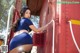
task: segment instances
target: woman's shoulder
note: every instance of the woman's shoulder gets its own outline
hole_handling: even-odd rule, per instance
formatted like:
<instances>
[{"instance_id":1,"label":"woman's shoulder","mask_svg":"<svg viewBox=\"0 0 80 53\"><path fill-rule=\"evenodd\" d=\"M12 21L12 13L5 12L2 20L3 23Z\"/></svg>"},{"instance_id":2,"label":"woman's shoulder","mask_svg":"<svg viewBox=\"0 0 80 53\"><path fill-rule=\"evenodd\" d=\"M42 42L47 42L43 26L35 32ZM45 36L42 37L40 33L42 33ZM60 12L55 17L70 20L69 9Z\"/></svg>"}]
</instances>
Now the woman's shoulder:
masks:
<instances>
[{"instance_id":1,"label":"woman's shoulder","mask_svg":"<svg viewBox=\"0 0 80 53\"><path fill-rule=\"evenodd\" d=\"M23 21L27 23L32 22L29 18L22 18L21 21Z\"/></svg>"},{"instance_id":2,"label":"woman's shoulder","mask_svg":"<svg viewBox=\"0 0 80 53\"><path fill-rule=\"evenodd\" d=\"M22 18L22 21L20 22L25 23L29 25L33 25L32 21L28 18Z\"/></svg>"},{"instance_id":3,"label":"woman's shoulder","mask_svg":"<svg viewBox=\"0 0 80 53\"><path fill-rule=\"evenodd\" d=\"M23 17L20 19L28 20L30 19Z\"/></svg>"},{"instance_id":4,"label":"woman's shoulder","mask_svg":"<svg viewBox=\"0 0 80 53\"><path fill-rule=\"evenodd\" d=\"M32 21L28 18L22 18L26 21L30 22Z\"/></svg>"}]
</instances>

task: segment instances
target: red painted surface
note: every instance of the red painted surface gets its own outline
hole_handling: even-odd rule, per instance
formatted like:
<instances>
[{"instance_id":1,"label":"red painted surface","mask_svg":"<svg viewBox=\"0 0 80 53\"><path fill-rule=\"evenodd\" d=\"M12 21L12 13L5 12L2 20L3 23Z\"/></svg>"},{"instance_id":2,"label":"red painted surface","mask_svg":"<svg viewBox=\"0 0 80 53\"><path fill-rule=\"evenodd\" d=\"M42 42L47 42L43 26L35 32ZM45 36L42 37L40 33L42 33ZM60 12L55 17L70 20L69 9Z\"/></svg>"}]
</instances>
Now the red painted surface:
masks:
<instances>
[{"instance_id":1,"label":"red painted surface","mask_svg":"<svg viewBox=\"0 0 80 53\"><path fill-rule=\"evenodd\" d=\"M21 2L23 1L17 0L16 1L15 8L13 12L13 18L12 25L19 17L20 19L20 15L19 13L21 6ZM12 30L11 28L11 30L9 39L9 43L12 38L14 33Z\"/></svg>"},{"instance_id":2,"label":"red painted surface","mask_svg":"<svg viewBox=\"0 0 80 53\"><path fill-rule=\"evenodd\" d=\"M42 10L40 14L40 23L41 25L39 26L44 26L50 22L53 18L55 18L55 11L53 10L55 10L54 6L55 8L55 4L53 4L52 0L50 2L52 3L48 3L48 0L45 0L44 3L43 8L42 6ZM50 24L49 25L47 29L46 28L47 31L45 37L45 43L44 41L45 45L44 43L43 47L38 47L38 53L52 53L52 44L53 32L53 23L52 23ZM54 0L54 2L55 2L55 1ZM50 5L49 6L49 4L50 4ZM54 11L54 12L53 12L53 11Z\"/></svg>"},{"instance_id":3,"label":"red painted surface","mask_svg":"<svg viewBox=\"0 0 80 53\"><path fill-rule=\"evenodd\" d=\"M47 13L48 13L48 0L44 0L44 3L40 14L40 26L44 26L46 24ZM39 51L37 53L45 53L44 49L45 50L45 44L41 47L38 46L38 48L37 51ZM45 36L47 36L45 35ZM44 22L45 21L45 22ZM46 32L47 33L47 32ZM46 38L46 37L45 38ZM45 41L45 40L44 40Z\"/></svg>"},{"instance_id":4,"label":"red painted surface","mask_svg":"<svg viewBox=\"0 0 80 53\"><path fill-rule=\"evenodd\" d=\"M40 33L34 33L33 38L34 42L33 40L33 45L36 46L43 47L45 42L45 38L46 32L47 31Z\"/></svg>"},{"instance_id":5,"label":"red painted surface","mask_svg":"<svg viewBox=\"0 0 80 53\"><path fill-rule=\"evenodd\" d=\"M12 25L19 17L20 19L20 15L19 12L21 8L21 2L23 1L17 0L16 1L15 8L13 12L13 18ZM11 28L11 30L9 40L9 42L12 38L14 33L12 30Z\"/></svg>"},{"instance_id":6,"label":"red painted surface","mask_svg":"<svg viewBox=\"0 0 80 53\"><path fill-rule=\"evenodd\" d=\"M79 53L72 39L72 38L69 25L68 21L72 19L76 20L80 20L80 14L79 16L80 12L80 9L79 11L80 7L80 4L61 4L61 16L60 14L58 15L62 17L59 17L59 23L60 21L59 26L60 24L59 28L60 32L59 30L59 53ZM73 26L73 30L77 43L80 49L80 40L79 42L80 35L79 30L80 32L80 26L78 25L71 25ZM80 2L79 0L75 0L79 2ZM71 0L71 1L72 1L73 0Z\"/></svg>"}]
</instances>

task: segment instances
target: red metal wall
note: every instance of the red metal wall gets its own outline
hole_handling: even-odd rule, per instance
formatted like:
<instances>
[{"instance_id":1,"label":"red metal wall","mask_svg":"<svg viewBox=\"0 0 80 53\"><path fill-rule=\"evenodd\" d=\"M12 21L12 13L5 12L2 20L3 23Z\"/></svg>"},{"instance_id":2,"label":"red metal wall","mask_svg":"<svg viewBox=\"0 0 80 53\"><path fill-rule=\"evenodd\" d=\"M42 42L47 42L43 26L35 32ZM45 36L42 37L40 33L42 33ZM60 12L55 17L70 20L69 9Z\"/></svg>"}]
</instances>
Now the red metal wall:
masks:
<instances>
[{"instance_id":1,"label":"red metal wall","mask_svg":"<svg viewBox=\"0 0 80 53\"><path fill-rule=\"evenodd\" d=\"M58 0L54 1L56 0L50 0L48 4L48 2L48 0L44 0L46 1L47 1L47 2L43 2L45 3L43 6L40 17L41 19L40 24L43 26L48 23L49 23L52 18L54 19L52 20L55 20L55 39L54 43L55 45L54 49L54 53L79 53L73 41L71 34L69 23L68 21L72 19L75 20L80 20L79 16L80 17L79 13L80 15L80 9L79 11L80 7L80 4L75 2L80 2L79 0L66 0L62 1L64 0L59 0L61 2L57 2ZM53 31L54 29L52 30L54 22L52 25L51 23L47 29L46 38L45 36L46 40L45 38L45 44L43 48L43 50L44 52L37 52L40 53L53 53L52 50L52 45L53 47L52 41L53 37L52 39L53 35ZM80 32L80 26L78 25L72 25L74 34L75 36L75 38L79 47L80 47L79 36L80 38L79 34L80 36L79 30ZM41 48L37 47L39 48L37 49L42 49L42 46ZM46 18L46 19L43 18L47 17ZM38 51L42 51L42 50L40 50ZM70 3L67 3L68 2ZM74 3L71 3L72 2ZM64 4L65 3L67 4Z\"/></svg>"},{"instance_id":2,"label":"red metal wall","mask_svg":"<svg viewBox=\"0 0 80 53\"><path fill-rule=\"evenodd\" d=\"M40 15L40 26L44 26L46 23L46 19L47 15L46 17L48 10L48 0L44 0L44 2ZM38 48L37 53L44 53L44 49L45 51L44 47L45 48L44 44L43 46L40 47L39 45Z\"/></svg>"},{"instance_id":3,"label":"red metal wall","mask_svg":"<svg viewBox=\"0 0 80 53\"><path fill-rule=\"evenodd\" d=\"M52 19L53 21L53 17L55 20L55 7L54 9L55 5L56 2L52 0L50 0L50 2L47 1L49 0L44 0L44 4L42 8L42 10L40 14L40 26L44 26L50 22ZM52 49L53 43L52 45L53 35L53 22L51 22L48 26L46 30L47 31L45 37L45 45L44 43L43 47L39 47L38 45L38 53L52 53Z\"/></svg>"},{"instance_id":4,"label":"red metal wall","mask_svg":"<svg viewBox=\"0 0 80 53\"><path fill-rule=\"evenodd\" d=\"M80 10L79 10L80 8L80 4L76 4L72 3L71 4L65 3L67 4L61 4L61 8L60 9L62 10L58 10L62 12L59 14L59 53L79 53L74 43L72 38L70 29L68 21L72 19L76 20L80 20L80 14L79 16L80 12ZM80 25L72 25L74 34L78 45L80 49L80 40L79 42L80 35L79 30L80 32ZM66 0L69 2L80 2L79 0ZM61 2L62 2L62 1L61 0ZM58 4L59 4L59 3L58 2Z\"/></svg>"}]
</instances>

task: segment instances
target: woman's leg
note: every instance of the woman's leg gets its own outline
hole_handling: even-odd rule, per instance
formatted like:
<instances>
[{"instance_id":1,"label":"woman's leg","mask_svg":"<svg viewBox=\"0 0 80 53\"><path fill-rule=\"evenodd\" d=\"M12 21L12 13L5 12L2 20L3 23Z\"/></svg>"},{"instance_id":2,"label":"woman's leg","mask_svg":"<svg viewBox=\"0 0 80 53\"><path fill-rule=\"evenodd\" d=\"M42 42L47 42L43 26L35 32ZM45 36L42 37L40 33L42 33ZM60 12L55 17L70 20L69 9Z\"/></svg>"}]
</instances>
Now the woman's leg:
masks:
<instances>
[{"instance_id":1,"label":"woman's leg","mask_svg":"<svg viewBox=\"0 0 80 53\"><path fill-rule=\"evenodd\" d=\"M30 53L30 52L32 48L32 44L28 44L26 45L22 45L15 48L8 53L22 53L20 52L25 53Z\"/></svg>"}]
</instances>

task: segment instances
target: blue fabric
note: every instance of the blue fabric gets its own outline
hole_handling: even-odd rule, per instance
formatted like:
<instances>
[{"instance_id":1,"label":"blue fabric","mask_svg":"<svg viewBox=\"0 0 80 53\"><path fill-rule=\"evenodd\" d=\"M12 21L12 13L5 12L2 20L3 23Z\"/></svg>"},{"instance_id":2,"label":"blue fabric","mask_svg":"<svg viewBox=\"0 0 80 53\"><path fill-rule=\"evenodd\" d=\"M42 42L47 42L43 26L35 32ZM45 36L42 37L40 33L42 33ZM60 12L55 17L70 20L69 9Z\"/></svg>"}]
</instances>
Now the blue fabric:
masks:
<instances>
[{"instance_id":1,"label":"blue fabric","mask_svg":"<svg viewBox=\"0 0 80 53\"><path fill-rule=\"evenodd\" d=\"M24 29L30 32L32 30L28 27L31 25L33 25L33 24L30 19L26 18L21 18L18 24L18 26L16 30L17 31Z\"/></svg>"},{"instance_id":2,"label":"blue fabric","mask_svg":"<svg viewBox=\"0 0 80 53\"><path fill-rule=\"evenodd\" d=\"M25 33L22 33L12 38L10 42L9 47L10 47L9 50L11 50L17 47L18 46L28 44L32 44L32 39L30 35L28 33L24 32ZM18 23L18 28L17 26L16 32L20 30L24 30L22 29L29 31L30 33L31 29L29 27L30 25L34 25L33 24L30 19L26 18L21 18Z\"/></svg>"},{"instance_id":3,"label":"blue fabric","mask_svg":"<svg viewBox=\"0 0 80 53\"><path fill-rule=\"evenodd\" d=\"M24 32L24 33L18 35L12 38L10 42L9 47L10 47L9 50L11 50L19 46L27 44L32 44L33 42L32 43L32 38L31 37L28 33Z\"/></svg>"}]
</instances>

